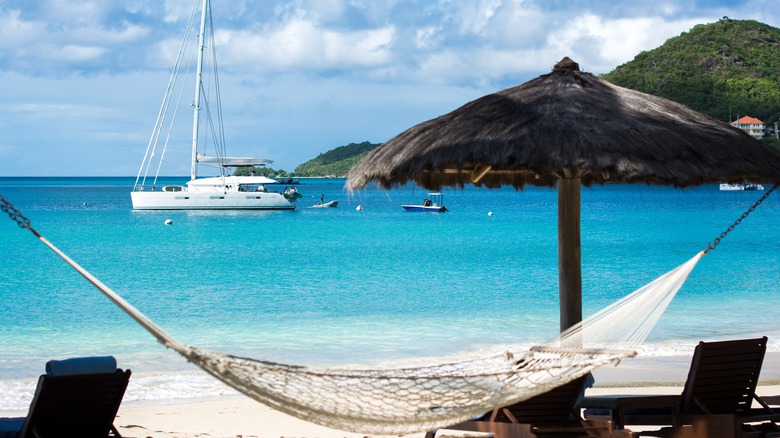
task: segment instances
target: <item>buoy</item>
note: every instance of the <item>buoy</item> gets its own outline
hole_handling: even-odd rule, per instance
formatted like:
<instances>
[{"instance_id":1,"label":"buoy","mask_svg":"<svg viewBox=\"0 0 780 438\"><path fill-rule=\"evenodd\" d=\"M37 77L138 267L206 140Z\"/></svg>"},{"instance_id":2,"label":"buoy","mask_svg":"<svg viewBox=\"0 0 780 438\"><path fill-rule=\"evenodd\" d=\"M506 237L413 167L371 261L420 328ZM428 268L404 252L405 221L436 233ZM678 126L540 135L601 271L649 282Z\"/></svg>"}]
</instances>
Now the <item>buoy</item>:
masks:
<instances>
[{"instance_id":1,"label":"buoy","mask_svg":"<svg viewBox=\"0 0 780 438\"><path fill-rule=\"evenodd\" d=\"M356 208L357 211L361 211L363 209L362 205L358 205Z\"/></svg>"},{"instance_id":2,"label":"buoy","mask_svg":"<svg viewBox=\"0 0 780 438\"><path fill-rule=\"evenodd\" d=\"M164 225L170 225L174 222L170 219L166 219L164 223L166 224Z\"/></svg>"},{"instance_id":3,"label":"buoy","mask_svg":"<svg viewBox=\"0 0 780 438\"><path fill-rule=\"evenodd\" d=\"M493 215L492 211L489 211L488 214L488 216L492 216Z\"/></svg>"}]
</instances>

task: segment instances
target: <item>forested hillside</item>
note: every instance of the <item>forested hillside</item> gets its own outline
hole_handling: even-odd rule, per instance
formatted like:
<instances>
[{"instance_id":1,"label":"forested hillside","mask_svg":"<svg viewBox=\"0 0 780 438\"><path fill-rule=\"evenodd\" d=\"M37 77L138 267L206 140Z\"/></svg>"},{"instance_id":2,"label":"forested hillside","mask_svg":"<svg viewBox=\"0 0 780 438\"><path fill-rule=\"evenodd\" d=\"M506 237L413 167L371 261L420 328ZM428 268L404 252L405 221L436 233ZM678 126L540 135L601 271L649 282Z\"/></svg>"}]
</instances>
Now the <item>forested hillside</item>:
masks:
<instances>
[{"instance_id":1,"label":"forested hillside","mask_svg":"<svg viewBox=\"0 0 780 438\"><path fill-rule=\"evenodd\" d=\"M714 23L695 26L689 31L668 40L658 48L638 54L634 59L602 77L618 85L671 99L723 121L735 120L739 116L748 115L759 118L767 125L772 124L780 118L780 29L753 20L733 20L725 17Z\"/></svg>"},{"instance_id":2,"label":"forested hillside","mask_svg":"<svg viewBox=\"0 0 780 438\"><path fill-rule=\"evenodd\" d=\"M347 145L338 147L322 154L296 167L294 176L301 177L330 176L345 177L351 168L367 153L380 145L365 141L361 143L351 143Z\"/></svg>"}]
</instances>

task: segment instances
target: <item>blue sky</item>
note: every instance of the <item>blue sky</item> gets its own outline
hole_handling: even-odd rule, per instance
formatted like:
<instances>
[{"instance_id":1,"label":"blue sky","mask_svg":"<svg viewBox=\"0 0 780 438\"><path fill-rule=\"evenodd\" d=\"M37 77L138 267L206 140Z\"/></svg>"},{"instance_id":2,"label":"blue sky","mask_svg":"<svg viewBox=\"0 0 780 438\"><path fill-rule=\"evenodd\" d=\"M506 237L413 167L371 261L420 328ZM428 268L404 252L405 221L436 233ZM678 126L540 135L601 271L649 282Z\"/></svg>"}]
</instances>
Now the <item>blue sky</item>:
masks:
<instances>
[{"instance_id":1,"label":"blue sky","mask_svg":"<svg viewBox=\"0 0 780 438\"><path fill-rule=\"evenodd\" d=\"M725 16L735 19L754 19L780 28L780 8L775 0L734 1L560 0L298 0L212 0L219 58L223 106L230 155L264 157L275 161L273 167L289 170L326 150L352 142L383 142L411 126L450 111L477 97L528 81L546 72L565 55L575 59L583 70L600 75L698 24L711 23ZM0 176L135 175L141 162L183 30L194 1L190 0L0 0ZM164 169L163 175L187 175L187 161Z\"/></svg>"}]
</instances>

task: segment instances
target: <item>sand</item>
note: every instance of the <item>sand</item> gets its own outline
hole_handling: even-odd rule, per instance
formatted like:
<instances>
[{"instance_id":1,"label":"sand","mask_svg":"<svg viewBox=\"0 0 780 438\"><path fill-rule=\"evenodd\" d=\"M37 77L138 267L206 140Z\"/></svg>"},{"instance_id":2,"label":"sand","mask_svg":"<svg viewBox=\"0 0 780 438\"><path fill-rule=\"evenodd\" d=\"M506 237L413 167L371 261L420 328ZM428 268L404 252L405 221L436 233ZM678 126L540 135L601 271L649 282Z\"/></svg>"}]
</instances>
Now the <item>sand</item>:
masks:
<instances>
[{"instance_id":1,"label":"sand","mask_svg":"<svg viewBox=\"0 0 780 438\"><path fill-rule=\"evenodd\" d=\"M346 432L312 424L271 409L246 397L237 394L210 401L157 405L123 404L115 423L123 436L136 438L153 437L176 437L180 438L201 437L246 437L277 438L281 437L360 438L367 435ZM638 358L624 361L617 367L603 367L595 371L596 385L586 391L586 395L615 394L680 394L690 365L690 357ZM764 396L780 394L780 353L767 353L757 394ZM411 438L422 438L424 433L405 435Z\"/></svg>"},{"instance_id":2,"label":"sand","mask_svg":"<svg viewBox=\"0 0 780 438\"><path fill-rule=\"evenodd\" d=\"M233 438L238 437L281 438L301 437L314 438L361 438L367 435L346 432L312 424L266 407L242 395L215 401L161 405L135 406L122 406L115 423L122 436L135 438L154 437L184 438L197 437ZM646 387L594 388L588 390L587 395L612 394L679 394L681 387L667 386ZM780 394L780 386L759 386L759 395L773 395ZM422 438L424 433L405 435L411 438Z\"/></svg>"},{"instance_id":3,"label":"sand","mask_svg":"<svg viewBox=\"0 0 780 438\"><path fill-rule=\"evenodd\" d=\"M312 424L271 409L244 396L236 395L213 401L164 405L134 406L122 406L115 422L121 436L138 438L149 437L294 437L351 437L359 438L366 435L344 432Z\"/></svg>"},{"instance_id":4,"label":"sand","mask_svg":"<svg viewBox=\"0 0 780 438\"><path fill-rule=\"evenodd\" d=\"M247 437L270 438L363 438L365 434L350 433L313 424L271 409L240 394L234 393L215 400L159 403L124 401L114 422L122 436L129 438L161 437L166 438L226 438ZM595 370L596 386L587 390L586 395L619 394L680 394L690 365L690 357L665 357L664 358L640 357L623 361L618 367L603 367ZM764 363L757 393L762 396L780 396L780 353L767 353ZM0 411L0 417L18 417L26 415L26 411ZM411 438L422 438L424 433L405 435Z\"/></svg>"}]
</instances>

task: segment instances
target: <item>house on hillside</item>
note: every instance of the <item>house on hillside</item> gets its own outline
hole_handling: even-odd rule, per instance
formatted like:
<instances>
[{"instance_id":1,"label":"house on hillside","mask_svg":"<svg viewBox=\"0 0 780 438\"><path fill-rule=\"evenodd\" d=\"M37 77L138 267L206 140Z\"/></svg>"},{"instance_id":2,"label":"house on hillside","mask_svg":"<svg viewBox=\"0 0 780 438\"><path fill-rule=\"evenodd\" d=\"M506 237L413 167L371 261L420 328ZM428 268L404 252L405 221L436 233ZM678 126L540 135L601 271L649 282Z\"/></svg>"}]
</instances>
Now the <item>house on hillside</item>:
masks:
<instances>
[{"instance_id":1,"label":"house on hillside","mask_svg":"<svg viewBox=\"0 0 780 438\"><path fill-rule=\"evenodd\" d=\"M759 140L763 138L765 133L765 128L764 123L760 120L756 118L748 116L744 116L735 121L731 122L731 125L738 128L743 130L750 135Z\"/></svg>"}]
</instances>

